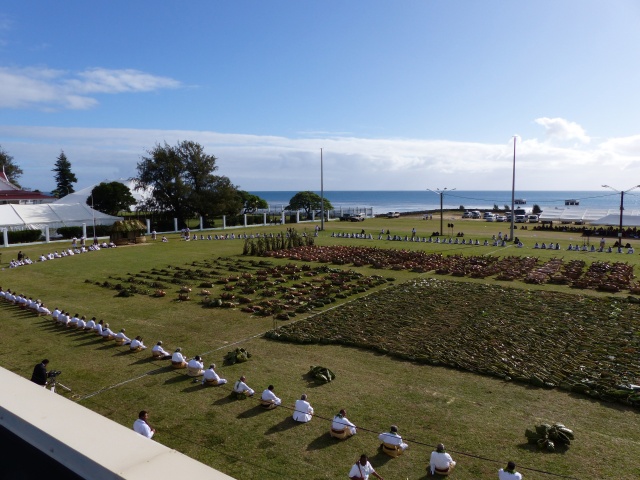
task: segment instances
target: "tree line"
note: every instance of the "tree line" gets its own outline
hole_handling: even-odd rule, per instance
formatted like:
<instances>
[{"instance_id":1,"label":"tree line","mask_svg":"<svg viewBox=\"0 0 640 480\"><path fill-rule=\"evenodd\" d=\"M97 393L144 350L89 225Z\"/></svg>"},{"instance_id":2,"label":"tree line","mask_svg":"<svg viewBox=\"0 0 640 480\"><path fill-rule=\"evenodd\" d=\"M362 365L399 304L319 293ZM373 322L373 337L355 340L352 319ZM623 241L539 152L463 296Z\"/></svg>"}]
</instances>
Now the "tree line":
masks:
<instances>
[{"instance_id":1,"label":"tree line","mask_svg":"<svg viewBox=\"0 0 640 480\"><path fill-rule=\"evenodd\" d=\"M228 177L214 173L218 170L215 155L207 154L201 145L193 141L180 141L175 145L157 144L143 155L136 166L137 176L132 178L136 190L145 191L145 200L136 207L144 212L171 214L183 225L188 219L200 216L207 220L217 216L250 213L269 207L265 200L234 185ZM129 209L137 203L128 187L120 182L102 182L95 187L87 200L87 204L100 211L113 215ZM56 188L51 192L58 198L75 192L74 185L78 181L65 154L62 150L53 167ZM299 192L290 199L287 210L303 210L308 217L322 210L323 202L325 212L333 208L330 202L312 191ZM9 181L19 187L18 179L23 173L22 169L15 163L13 157L0 147L0 163Z\"/></svg>"}]
</instances>

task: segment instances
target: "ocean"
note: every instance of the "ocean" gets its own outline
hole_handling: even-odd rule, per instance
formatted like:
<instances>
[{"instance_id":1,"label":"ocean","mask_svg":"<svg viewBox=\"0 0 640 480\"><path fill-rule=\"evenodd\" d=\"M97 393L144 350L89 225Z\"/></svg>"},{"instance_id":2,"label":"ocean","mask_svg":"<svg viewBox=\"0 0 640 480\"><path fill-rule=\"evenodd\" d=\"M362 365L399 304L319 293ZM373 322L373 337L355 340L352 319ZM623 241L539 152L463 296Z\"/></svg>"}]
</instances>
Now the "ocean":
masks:
<instances>
[{"instance_id":1,"label":"ocean","mask_svg":"<svg viewBox=\"0 0 640 480\"><path fill-rule=\"evenodd\" d=\"M407 212L416 212L440 209L440 196L430 191L325 191L324 196L336 210L357 211L371 208L374 214L382 214L390 211ZM565 208L565 200L578 200L579 206L572 208L589 209L610 209L619 211L621 196L620 192L604 190L598 191L516 191L515 198L525 200L527 209L537 205L543 210L548 209ZM480 191L446 190L442 199L444 209L457 209L462 206L466 209L491 209L496 205L501 209L511 205L511 191ZM270 209L279 211L288 205L289 201L297 192L293 191L256 191L251 193L257 195L269 202ZM624 193L624 210L640 209L640 190Z\"/></svg>"}]
</instances>

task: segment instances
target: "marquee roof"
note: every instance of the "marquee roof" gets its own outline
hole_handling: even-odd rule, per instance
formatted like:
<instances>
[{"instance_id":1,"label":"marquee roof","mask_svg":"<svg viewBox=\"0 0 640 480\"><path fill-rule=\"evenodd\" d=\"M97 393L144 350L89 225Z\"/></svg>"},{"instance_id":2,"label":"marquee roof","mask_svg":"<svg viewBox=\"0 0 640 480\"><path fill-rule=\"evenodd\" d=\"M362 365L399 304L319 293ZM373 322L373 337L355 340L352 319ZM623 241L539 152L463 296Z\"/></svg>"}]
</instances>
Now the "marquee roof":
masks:
<instances>
[{"instance_id":1,"label":"marquee roof","mask_svg":"<svg viewBox=\"0 0 640 480\"><path fill-rule=\"evenodd\" d=\"M30 205L12 204L0 205L0 228L6 228L10 230L33 229L42 229L46 226L53 228L68 226L79 226L83 224L92 225L94 220L97 225L110 225L122 218L105 214L91 208L85 204L78 203L74 204L69 204L47 203L49 204Z\"/></svg>"}]
</instances>

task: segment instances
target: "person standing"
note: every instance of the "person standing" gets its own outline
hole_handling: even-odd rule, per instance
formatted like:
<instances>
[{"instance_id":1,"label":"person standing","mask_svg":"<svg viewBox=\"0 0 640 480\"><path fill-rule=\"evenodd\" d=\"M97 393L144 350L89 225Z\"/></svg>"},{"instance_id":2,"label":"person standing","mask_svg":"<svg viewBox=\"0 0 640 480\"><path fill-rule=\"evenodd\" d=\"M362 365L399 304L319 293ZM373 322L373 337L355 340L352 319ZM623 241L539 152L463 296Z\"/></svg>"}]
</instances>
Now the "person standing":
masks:
<instances>
[{"instance_id":1,"label":"person standing","mask_svg":"<svg viewBox=\"0 0 640 480\"><path fill-rule=\"evenodd\" d=\"M41 386L46 387L47 381L47 371L46 369L49 362L48 358L43 360L35 366L32 374L31 381Z\"/></svg>"},{"instance_id":2,"label":"person standing","mask_svg":"<svg viewBox=\"0 0 640 480\"><path fill-rule=\"evenodd\" d=\"M142 435L148 438L152 438L156 431L156 430L149 425L148 420L148 412L145 410L139 412L138 419L134 422L133 426L133 430Z\"/></svg>"},{"instance_id":3,"label":"person standing","mask_svg":"<svg viewBox=\"0 0 640 480\"><path fill-rule=\"evenodd\" d=\"M520 480L523 478L521 473L520 473L515 470L516 466L513 461L509 461L506 468L498 470L498 480Z\"/></svg>"},{"instance_id":4,"label":"person standing","mask_svg":"<svg viewBox=\"0 0 640 480\"><path fill-rule=\"evenodd\" d=\"M349 478L352 480L367 480L371 474L380 480L383 480L383 477L378 474L374 469L370 463L366 454L362 454L359 459L352 467L349 474Z\"/></svg>"}]
</instances>

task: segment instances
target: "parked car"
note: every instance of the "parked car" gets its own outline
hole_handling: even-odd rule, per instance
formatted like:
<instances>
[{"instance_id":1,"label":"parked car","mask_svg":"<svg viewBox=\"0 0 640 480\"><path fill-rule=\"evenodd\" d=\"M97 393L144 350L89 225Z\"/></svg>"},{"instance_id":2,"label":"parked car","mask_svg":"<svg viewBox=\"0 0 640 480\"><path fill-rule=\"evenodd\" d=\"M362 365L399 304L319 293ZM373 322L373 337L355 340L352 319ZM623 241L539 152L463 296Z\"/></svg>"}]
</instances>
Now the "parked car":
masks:
<instances>
[{"instance_id":1,"label":"parked car","mask_svg":"<svg viewBox=\"0 0 640 480\"><path fill-rule=\"evenodd\" d=\"M497 215L495 219L497 223L498 222L505 222L507 221L507 217L503 215Z\"/></svg>"},{"instance_id":2,"label":"parked car","mask_svg":"<svg viewBox=\"0 0 640 480\"><path fill-rule=\"evenodd\" d=\"M350 220L351 221L353 222L364 221L366 217L367 216L363 213L359 213L357 214L351 215Z\"/></svg>"},{"instance_id":3,"label":"parked car","mask_svg":"<svg viewBox=\"0 0 640 480\"><path fill-rule=\"evenodd\" d=\"M386 218L398 218L400 217L400 213L398 212L388 212L386 216L388 217Z\"/></svg>"},{"instance_id":4,"label":"parked car","mask_svg":"<svg viewBox=\"0 0 640 480\"><path fill-rule=\"evenodd\" d=\"M514 223L525 223L526 221L526 216L524 215L515 215L515 218Z\"/></svg>"},{"instance_id":5,"label":"parked car","mask_svg":"<svg viewBox=\"0 0 640 480\"><path fill-rule=\"evenodd\" d=\"M472 218L472 213L470 211L466 211L462 214L462 218Z\"/></svg>"},{"instance_id":6,"label":"parked car","mask_svg":"<svg viewBox=\"0 0 640 480\"><path fill-rule=\"evenodd\" d=\"M490 214L491 215L487 215L484 217L485 221L489 222L493 222L496 221L496 215Z\"/></svg>"},{"instance_id":7,"label":"parked car","mask_svg":"<svg viewBox=\"0 0 640 480\"><path fill-rule=\"evenodd\" d=\"M494 214L491 212L488 211L483 213L483 219L486 219L488 217L494 217Z\"/></svg>"},{"instance_id":8,"label":"parked car","mask_svg":"<svg viewBox=\"0 0 640 480\"><path fill-rule=\"evenodd\" d=\"M537 215L531 214L533 215L529 215L528 218L529 223L538 223L539 221L539 216Z\"/></svg>"},{"instance_id":9,"label":"parked car","mask_svg":"<svg viewBox=\"0 0 640 480\"><path fill-rule=\"evenodd\" d=\"M481 217L481 212L476 210L471 212L471 218L476 219L480 219Z\"/></svg>"},{"instance_id":10,"label":"parked car","mask_svg":"<svg viewBox=\"0 0 640 480\"><path fill-rule=\"evenodd\" d=\"M352 216L351 214L344 214L338 218L340 219L338 220L343 221L350 221Z\"/></svg>"}]
</instances>

